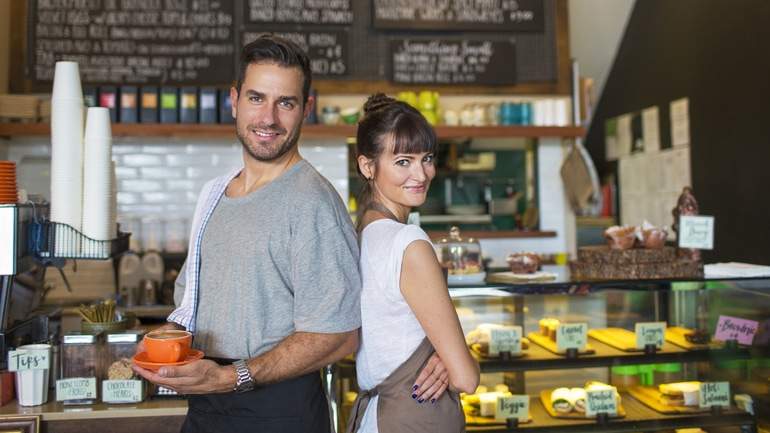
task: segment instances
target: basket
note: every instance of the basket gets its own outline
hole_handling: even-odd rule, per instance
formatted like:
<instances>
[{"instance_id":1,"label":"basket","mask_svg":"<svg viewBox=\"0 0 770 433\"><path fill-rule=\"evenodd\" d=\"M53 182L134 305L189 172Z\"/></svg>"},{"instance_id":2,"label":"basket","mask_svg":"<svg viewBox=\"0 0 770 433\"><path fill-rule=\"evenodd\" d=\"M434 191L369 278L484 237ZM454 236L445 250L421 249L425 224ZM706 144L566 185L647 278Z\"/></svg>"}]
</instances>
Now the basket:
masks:
<instances>
[{"instance_id":1,"label":"basket","mask_svg":"<svg viewBox=\"0 0 770 433\"><path fill-rule=\"evenodd\" d=\"M55 222L34 222L29 225L28 239L30 246L29 250L39 258L91 259L109 259L120 255L128 250L130 233L118 232L117 238L110 240L97 240L91 239L69 225Z\"/></svg>"}]
</instances>

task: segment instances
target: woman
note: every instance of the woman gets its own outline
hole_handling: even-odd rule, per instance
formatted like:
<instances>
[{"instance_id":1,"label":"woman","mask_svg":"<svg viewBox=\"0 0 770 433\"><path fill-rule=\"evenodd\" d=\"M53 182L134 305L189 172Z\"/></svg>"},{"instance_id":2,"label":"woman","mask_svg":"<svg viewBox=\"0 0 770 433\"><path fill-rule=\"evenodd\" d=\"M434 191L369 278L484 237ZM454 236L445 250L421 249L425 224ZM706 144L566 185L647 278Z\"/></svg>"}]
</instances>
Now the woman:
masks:
<instances>
[{"instance_id":1,"label":"woman","mask_svg":"<svg viewBox=\"0 0 770 433\"><path fill-rule=\"evenodd\" d=\"M437 146L435 132L419 112L410 106L381 94L370 96L364 107L364 118L359 122L357 136L357 164L359 173L366 182L359 202L360 210L358 225L361 247L360 261L363 283L361 302L362 316L362 337L356 364L360 392L352 413L347 431L360 433L421 432L464 432L464 419L457 392L474 393L479 379L478 365L468 351L456 312L449 296L444 277L429 238L419 227L405 224L411 209L424 203L430 182L435 175L434 157ZM427 389L421 389L417 374L433 355L435 349L447 373Z\"/></svg>"}]
</instances>

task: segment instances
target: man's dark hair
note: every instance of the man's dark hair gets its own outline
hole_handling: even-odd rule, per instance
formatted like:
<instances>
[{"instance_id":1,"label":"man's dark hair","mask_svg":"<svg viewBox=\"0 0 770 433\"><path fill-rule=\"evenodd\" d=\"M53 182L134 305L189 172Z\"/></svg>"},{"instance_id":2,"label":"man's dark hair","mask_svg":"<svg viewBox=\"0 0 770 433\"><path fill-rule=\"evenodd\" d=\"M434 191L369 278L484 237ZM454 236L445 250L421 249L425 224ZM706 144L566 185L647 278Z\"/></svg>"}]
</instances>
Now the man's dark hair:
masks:
<instances>
[{"instance_id":1,"label":"man's dark hair","mask_svg":"<svg viewBox=\"0 0 770 433\"><path fill-rule=\"evenodd\" d=\"M247 68L251 64L270 63L289 68L296 67L300 69L303 75L303 102L307 104L312 78L309 59L306 53L298 46L294 43L286 39L270 34L262 34L253 41L244 46L241 53L239 75L237 80L236 89L239 95L244 80Z\"/></svg>"}]
</instances>

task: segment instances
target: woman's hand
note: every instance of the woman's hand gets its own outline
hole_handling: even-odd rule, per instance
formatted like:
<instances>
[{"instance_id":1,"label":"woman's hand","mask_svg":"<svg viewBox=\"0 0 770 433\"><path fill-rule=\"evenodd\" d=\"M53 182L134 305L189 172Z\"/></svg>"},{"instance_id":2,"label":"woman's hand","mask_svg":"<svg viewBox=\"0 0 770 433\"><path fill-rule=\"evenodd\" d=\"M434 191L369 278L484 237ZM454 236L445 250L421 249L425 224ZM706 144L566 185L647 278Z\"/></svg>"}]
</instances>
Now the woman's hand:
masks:
<instances>
[{"instance_id":1,"label":"woman's hand","mask_svg":"<svg viewBox=\"0 0 770 433\"><path fill-rule=\"evenodd\" d=\"M445 366L439 357L435 352L429 359L425 366L419 375L413 387L412 396L419 404L428 401L435 403L446 390L449 383L448 372Z\"/></svg>"}]
</instances>

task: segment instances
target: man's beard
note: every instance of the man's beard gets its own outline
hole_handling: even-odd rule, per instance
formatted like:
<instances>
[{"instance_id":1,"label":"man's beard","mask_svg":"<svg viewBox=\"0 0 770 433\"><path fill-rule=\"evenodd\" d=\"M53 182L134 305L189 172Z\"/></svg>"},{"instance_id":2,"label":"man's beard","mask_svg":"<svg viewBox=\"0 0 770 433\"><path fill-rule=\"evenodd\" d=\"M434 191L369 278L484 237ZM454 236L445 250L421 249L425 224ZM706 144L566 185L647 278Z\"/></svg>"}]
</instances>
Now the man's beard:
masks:
<instances>
[{"instance_id":1,"label":"man's beard","mask_svg":"<svg viewBox=\"0 0 770 433\"><path fill-rule=\"evenodd\" d=\"M240 129L236 127L236 134L244 150L252 157L257 160L266 162L276 160L283 156L293 148L297 143L300 135L301 123L290 133L280 145L275 149L267 147L255 146L252 147L248 139L248 134L252 127L248 125L244 134ZM274 125L256 128L279 133L285 133L286 130ZM257 153L258 150L268 151L263 153Z\"/></svg>"}]
</instances>

